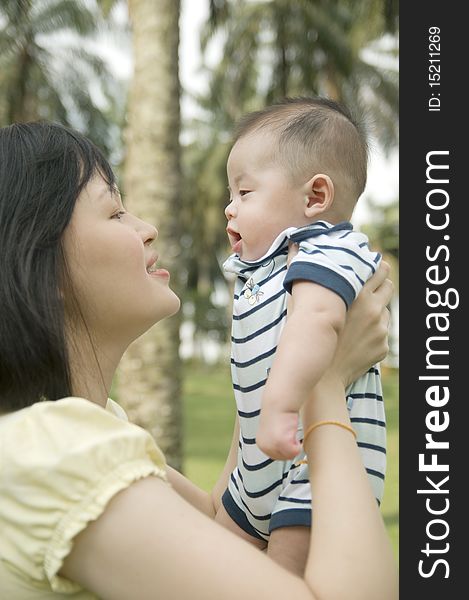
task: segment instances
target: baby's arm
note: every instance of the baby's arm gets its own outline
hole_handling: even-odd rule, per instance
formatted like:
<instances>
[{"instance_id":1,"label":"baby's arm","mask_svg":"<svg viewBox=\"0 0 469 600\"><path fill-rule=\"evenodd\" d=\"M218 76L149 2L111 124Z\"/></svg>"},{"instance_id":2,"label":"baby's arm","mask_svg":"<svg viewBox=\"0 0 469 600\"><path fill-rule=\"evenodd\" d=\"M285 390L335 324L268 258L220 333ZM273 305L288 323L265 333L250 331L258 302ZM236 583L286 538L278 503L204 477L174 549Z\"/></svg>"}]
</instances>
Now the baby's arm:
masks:
<instances>
[{"instance_id":1,"label":"baby's arm","mask_svg":"<svg viewBox=\"0 0 469 600\"><path fill-rule=\"evenodd\" d=\"M294 282L292 290L292 303L286 323L279 340L275 357L266 385L263 397L259 429L256 437L257 445L271 458L284 460L293 458L300 451L300 445L296 438L299 409L332 361L336 348L338 336L345 322L346 312L346 305L338 294L318 284L302 280Z\"/></svg>"}]
</instances>

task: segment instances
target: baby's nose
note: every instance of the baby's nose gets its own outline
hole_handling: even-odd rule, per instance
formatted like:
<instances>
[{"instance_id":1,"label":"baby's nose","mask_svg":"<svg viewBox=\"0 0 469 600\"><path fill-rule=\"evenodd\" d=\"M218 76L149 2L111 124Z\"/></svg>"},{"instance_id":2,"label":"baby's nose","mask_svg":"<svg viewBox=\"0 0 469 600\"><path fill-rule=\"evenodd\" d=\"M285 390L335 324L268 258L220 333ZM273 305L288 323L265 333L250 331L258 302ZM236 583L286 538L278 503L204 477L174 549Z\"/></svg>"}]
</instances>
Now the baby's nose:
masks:
<instances>
[{"instance_id":1,"label":"baby's nose","mask_svg":"<svg viewBox=\"0 0 469 600\"><path fill-rule=\"evenodd\" d=\"M235 215L235 209L233 201L232 201L226 206L225 211L225 215L228 220L231 218L233 218Z\"/></svg>"}]
</instances>

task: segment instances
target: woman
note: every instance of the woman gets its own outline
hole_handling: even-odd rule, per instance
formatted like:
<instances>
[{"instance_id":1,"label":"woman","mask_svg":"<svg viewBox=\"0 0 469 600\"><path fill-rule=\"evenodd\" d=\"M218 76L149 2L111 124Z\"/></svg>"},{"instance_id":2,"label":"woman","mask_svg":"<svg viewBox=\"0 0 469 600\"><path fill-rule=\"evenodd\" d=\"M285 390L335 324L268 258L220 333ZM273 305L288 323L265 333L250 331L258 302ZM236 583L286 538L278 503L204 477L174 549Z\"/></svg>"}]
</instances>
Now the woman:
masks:
<instances>
[{"instance_id":1,"label":"woman","mask_svg":"<svg viewBox=\"0 0 469 600\"><path fill-rule=\"evenodd\" d=\"M111 169L101 154L85 137L57 125L30 123L0 129L0 464L0 598L31 598L190 599L270 598L354 598L375 600L397 597L395 568L389 543L352 435L344 399L344 386L385 354L386 305L392 291L385 266L367 285L351 311L333 366L315 389L303 416L305 428L313 429L304 441L315 496L315 512L309 557L303 580L287 572L270 559L211 520L219 494L209 496L169 468L149 434L126 421L122 410L107 397L114 372L126 347L153 324L179 310L179 301L169 286L169 273L158 266L158 253L151 244L158 238L156 229L125 211ZM231 451L219 487L224 489L234 455Z\"/></svg>"}]
</instances>

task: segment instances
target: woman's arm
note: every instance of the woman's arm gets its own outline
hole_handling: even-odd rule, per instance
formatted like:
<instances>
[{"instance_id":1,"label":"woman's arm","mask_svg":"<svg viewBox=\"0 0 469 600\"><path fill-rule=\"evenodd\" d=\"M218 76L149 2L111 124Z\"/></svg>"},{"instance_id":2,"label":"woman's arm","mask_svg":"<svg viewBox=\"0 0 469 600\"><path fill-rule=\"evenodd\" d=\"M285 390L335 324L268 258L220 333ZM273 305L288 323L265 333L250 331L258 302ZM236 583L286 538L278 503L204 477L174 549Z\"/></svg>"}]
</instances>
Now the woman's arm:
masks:
<instances>
[{"instance_id":1,"label":"woman's arm","mask_svg":"<svg viewBox=\"0 0 469 600\"><path fill-rule=\"evenodd\" d=\"M211 518L214 518L219 508L221 501L221 497L225 490L228 484L229 477L236 465L239 439L239 422L237 416L235 419L234 428L231 445L228 454L223 470L213 489L210 493L205 492L183 475L171 467L167 467L167 472L169 481L178 494L200 511Z\"/></svg>"},{"instance_id":2,"label":"woman's arm","mask_svg":"<svg viewBox=\"0 0 469 600\"><path fill-rule=\"evenodd\" d=\"M164 482L154 477L143 479L116 495L101 516L77 536L72 551L65 561L61 574L79 583L100 597L116 600L161 598L179 600L189 598L193 600L234 600L240 597L270 600L294 597L298 600L316 599L339 600L395 600L397 596L397 573L384 526L363 467L355 440L349 432L333 425L316 428L308 437L305 444L310 467L310 479L315 492L315 515L309 556L304 581L286 571L250 545L221 527L189 504ZM348 422L341 379L332 368L316 388L303 416L305 427L320 420L335 419Z\"/></svg>"},{"instance_id":3,"label":"woman's arm","mask_svg":"<svg viewBox=\"0 0 469 600\"><path fill-rule=\"evenodd\" d=\"M64 563L62 574L103 598L116 600L161 598L179 600L187 598L194 600L234 600L240 597L270 600L294 597L298 600L314 599L341 600L393 600L397 598L397 576L386 533L354 440L350 433L334 426L324 426L315 430L306 440L306 449L310 463L311 483L315 490L315 514L310 552L304 581L281 568L262 553L221 527L190 505L169 486L157 478L147 478L134 484L114 497L101 517L77 536L72 551ZM343 400L344 389L332 376L329 383L320 384L304 420L306 427L312 421L335 418L348 422Z\"/></svg>"},{"instance_id":4,"label":"woman's arm","mask_svg":"<svg viewBox=\"0 0 469 600\"><path fill-rule=\"evenodd\" d=\"M311 584L320 598L358 600L377 598L390 600L398 597L398 577L390 543L355 440L351 433L335 425L325 425L314 430L305 440L305 449L308 456L311 486L314 490L314 515L309 556L307 566ZM334 420L350 425L349 415L343 398L344 388L338 375L331 369L315 388L310 402L306 405L303 417L304 423L315 423L325 420Z\"/></svg>"},{"instance_id":5,"label":"woman's arm","mask_svg":"<svg viewBox=\"0 0 469 600\"><path fill-rule=\"evenodd\" d=\"M234 429L231 444L223 470L218 479L211 493L212 504L216 513L220 507L221 503L221 498L223 494L228 486L230 476L237 464L237 460L239 444L239 436L240 432L238 415L235 416Z\"/></svg>"},{"instance_id":6,"label":"woman's arm","mask_svg":"<svg viewBox=\"0 0 469 600\"><path fill-rule=\"evenodd\" d=\"M77 582L100 597L110 600L147 599L163 598L167 600L234 600L240 597L272 600L279 589L292 594L299 600L310 598L305 584L282 570L263 554L191 506L169 486L159 479L153 477L141 480L115 496L101 517L77 537L71 553L64 564L61 574Z\"/></svg>"}]
</instances>

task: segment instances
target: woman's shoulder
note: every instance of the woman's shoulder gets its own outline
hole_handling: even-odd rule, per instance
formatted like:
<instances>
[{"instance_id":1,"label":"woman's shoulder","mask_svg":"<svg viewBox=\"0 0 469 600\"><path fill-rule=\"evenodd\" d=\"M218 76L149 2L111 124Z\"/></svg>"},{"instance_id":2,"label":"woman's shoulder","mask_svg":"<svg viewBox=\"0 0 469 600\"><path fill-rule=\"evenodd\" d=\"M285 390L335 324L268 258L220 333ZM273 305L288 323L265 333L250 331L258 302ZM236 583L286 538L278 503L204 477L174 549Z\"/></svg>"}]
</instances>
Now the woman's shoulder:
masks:
<instances>
[{"instance_id":1,"label":"woman's shoulder","mask_svg":"<svg viewBox=\"0 0 469 600\"><path fill-rule=\"evenodd\" d=\"M0 557L13 569L38 581L48 581L52 589L64 591L70 586L57 576L64 558L70 551L74 537L102 513L111 498L137 480L151 475L166 478L164 457L150 434L143 429L124 420L100 406L82 398L71 397L52 402L40 402L24 409L0 417L0 494L2 501L0 512L0 528L2 532L0 543Z\"/></svg>"},{"instance_id":2,"label":"woman's shoulder","mask_svg":"<svg viewBox=\"0 0 469 600\"><path fill-rule=\"evenodd\" d=\"M43 401L23 409L0 417L0 437L2 449L0 460L2 467L8 469L8 465L24 466L29 472L35 465L45 468L48 460L52 460L54 465L70 456L76 459L81 455L88 455L93 448L93 453L98 457L111 451L115 454L120 449L126 454L133 449L138 453L142 452L163 468L165 464L164 458L149 432L125 420L125 411L116 412L116 403L108 401L106 409L86 399L77 397L68 397L55 401Z\"/></svg>"}]
</instances>

